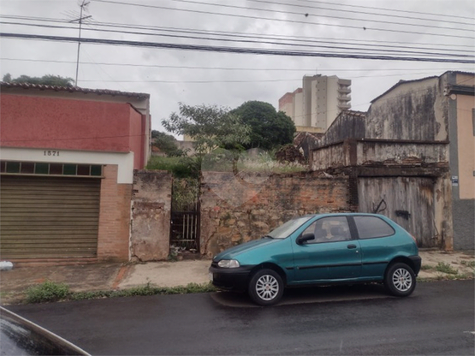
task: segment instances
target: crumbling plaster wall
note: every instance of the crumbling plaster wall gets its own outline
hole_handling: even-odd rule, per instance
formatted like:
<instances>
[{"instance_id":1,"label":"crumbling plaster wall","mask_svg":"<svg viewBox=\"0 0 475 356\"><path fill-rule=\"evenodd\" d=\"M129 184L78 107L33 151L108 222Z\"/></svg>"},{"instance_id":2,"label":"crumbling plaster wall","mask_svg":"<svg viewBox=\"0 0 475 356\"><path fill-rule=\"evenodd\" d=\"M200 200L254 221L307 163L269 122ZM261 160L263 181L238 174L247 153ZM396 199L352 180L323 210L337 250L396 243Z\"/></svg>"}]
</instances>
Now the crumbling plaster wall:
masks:
<instances>
[{"instance_id":1,"label":"crumbling plaster wall","mask_svg":"<svg viewBox=\"0 0 475 356\"><path fill-rule=\"evenodd\" d=\"M170 216L171 206L172 176L169 172L163 171L150 171L142 170L134 172L134 178L132 202L132 214L130 248L131 258L132 261L146 261L163 260L168 258L169 252Z\"/></svg>"},{"instance_id":2,"label":"crumbling plaster wall","mask_svg":"<svg viewBox=\"0 0 475 356\"><path fill-rule=\"evenodd\" d=\"M448 141L448 102L444 94L444 88L446 84L446 77L432 77L415 81L409 81L398 84L387 92L373 101L367 113L365 138L433 141Z\"/></svg>"},{"instance_id":3,"label":"crumbling plaster wall","mask_svg":"<svg viewBox=\"0 0 475 356\"><path fill-rule=\"evenodd\" d=\"M300 173L267 175L256 173L249 173L238 177L229 172L206 172L203 176L201 191L201 253L210 257L229 247L261 237L271 230L294 216L322 212L334 212L349 211L348 196L348 177L322 177L315 173Z\"/></svg>"}]
</instances>

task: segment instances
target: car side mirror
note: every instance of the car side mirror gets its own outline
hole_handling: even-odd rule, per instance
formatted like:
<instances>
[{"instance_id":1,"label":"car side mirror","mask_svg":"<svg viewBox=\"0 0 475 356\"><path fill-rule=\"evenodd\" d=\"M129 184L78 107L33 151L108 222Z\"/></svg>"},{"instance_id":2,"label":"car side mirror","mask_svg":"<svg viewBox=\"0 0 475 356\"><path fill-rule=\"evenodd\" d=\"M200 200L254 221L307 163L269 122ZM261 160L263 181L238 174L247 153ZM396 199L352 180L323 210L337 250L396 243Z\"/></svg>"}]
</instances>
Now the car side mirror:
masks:
<instances>
[{"instance_id":1,"label":"car side mirror","mask_svg":"<svg viewBox=\"0 0 475 356\"><path fill-rule=\"evenodd\" d=\"M296 243L300 245L301 245L310 240L311 240L315 239L315 235L312 233L307 233L302 235L301 235L297 238Z\"/></svg>"}]
</instances>

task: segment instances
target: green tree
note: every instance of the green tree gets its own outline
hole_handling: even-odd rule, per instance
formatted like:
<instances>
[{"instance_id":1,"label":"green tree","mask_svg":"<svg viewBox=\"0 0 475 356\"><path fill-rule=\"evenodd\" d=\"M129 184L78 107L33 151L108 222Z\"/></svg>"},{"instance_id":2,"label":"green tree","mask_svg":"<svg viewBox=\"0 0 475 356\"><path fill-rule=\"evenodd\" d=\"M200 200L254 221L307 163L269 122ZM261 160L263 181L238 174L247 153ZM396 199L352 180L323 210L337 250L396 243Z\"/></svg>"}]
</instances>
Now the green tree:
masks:
<instances>
[{"instance_id":1,"label":"green tree","mask_svg":"<svg viewBox=\"0 0 475 356\"><path fill-rule=\"evenodd\" d=\"M283 112L277 112L271 104L259 101L249 101L230 112L239 116L243 123L251 127L250 143L245 144L245 148L260 148L270 150L281 146L293 142L293 137L296 130L293 121Z\"/></svg>"},{"instance_id":2,"label":"green tree","mask_svg":"<svg viewBox=\"0 0 475 356\"><path fill-rule=\"evenodd\" d=\"M156 130L152 130L152 136L153 144L160 149L160 151L164 153L168 156L182 156L186 153L181 149L178 146L176 138L172 135L167 134Z\"/></svg>"},{"instance_id":3,"label":"green tree","mask_svg":"<svg viewBox=\"0 0 475 356\"><path fill-rule=\"evenodd\" d=\"M228 109L216 106L208 106L204 105L198 106L191 106L179 103L179 113L172 113L168 120L162 120L162 125L170 132L180 135L189 135L194 141L195 149L199 155L211 152L218 148L223 148L229 150L242 150L250 141L250 127L242 122L239 116L231 113Z\"/></svg>"},{"instance_id":4,"label":"green tree","mask_svg":"<svg viewBox=\"0 0 475 356\"><path fill-rule=\"evenodd\" d=\"M16 78L12 79L11 75L8 73L4 75L3 80L4 82L19 83L23 83L55 86L70 87L74 87L74 79L67 77L62 77L58 75L45 75L41 77L31 77L26 75L22 75Z\"/></svg>"}]
</instances>

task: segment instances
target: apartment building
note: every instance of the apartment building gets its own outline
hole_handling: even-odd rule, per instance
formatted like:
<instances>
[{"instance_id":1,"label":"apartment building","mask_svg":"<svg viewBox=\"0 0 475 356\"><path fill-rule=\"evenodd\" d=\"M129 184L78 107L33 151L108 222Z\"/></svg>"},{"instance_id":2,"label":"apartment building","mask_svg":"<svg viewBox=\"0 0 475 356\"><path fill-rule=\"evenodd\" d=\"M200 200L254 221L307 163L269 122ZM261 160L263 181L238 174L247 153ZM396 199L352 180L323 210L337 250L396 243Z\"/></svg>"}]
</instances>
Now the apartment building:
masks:
<instances>
[{"instance_id":1,"label":"apartment building","mask_svg":"<svg viewBox=\"0 0 475 356\"><path fill-rule=\"evenodd\" d=\"M287 93L279 99L279 110L285 112L294 122L298 132L325 132L341 111L351 109L351 80L341 79L336 76L329 76L315 75L313 76L304 76L302 80L302 87Z\"/></svg>"}]
</instances>

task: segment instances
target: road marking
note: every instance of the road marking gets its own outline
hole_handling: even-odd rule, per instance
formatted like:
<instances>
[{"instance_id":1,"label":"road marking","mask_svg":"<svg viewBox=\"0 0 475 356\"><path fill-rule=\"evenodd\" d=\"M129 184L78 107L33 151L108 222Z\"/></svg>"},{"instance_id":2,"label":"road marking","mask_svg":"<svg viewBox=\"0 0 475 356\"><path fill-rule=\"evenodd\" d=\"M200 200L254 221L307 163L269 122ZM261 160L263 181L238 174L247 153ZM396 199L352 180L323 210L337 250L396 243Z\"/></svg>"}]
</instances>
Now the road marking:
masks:
<instances>
[{"instance_id":1,"label":"road marking","mask_svg":"<svg viewBox=\"0 0 475 356\"><path fill-rule=\"evenodd\" d=\"M464 333L469 333L473 335L475 335L475 331L464 331Z\"/></svg>"}]
</instances>

